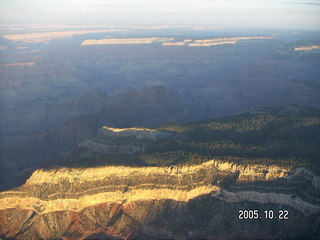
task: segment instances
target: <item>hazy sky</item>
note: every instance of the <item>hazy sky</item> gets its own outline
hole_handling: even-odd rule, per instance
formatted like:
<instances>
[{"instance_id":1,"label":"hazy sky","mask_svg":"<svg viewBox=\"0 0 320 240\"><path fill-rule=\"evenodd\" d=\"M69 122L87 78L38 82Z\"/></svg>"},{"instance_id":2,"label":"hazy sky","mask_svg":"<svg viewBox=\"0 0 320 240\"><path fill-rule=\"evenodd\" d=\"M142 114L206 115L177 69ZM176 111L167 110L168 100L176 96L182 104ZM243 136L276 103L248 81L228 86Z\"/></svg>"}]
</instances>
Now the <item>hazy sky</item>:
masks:
<instances>
[{"instance_id":1,"label":"hazy sky","mask_svg":"<svg viewBox=\"0 0 320 240\"><path fill-rule=\"evenodd\" d=\"M238 27L261 28L316 28L320 29L320 0L224 0L119 0L6 0L0 0L0 21L5 24L10 23L26 23L39 24L43 23L58 24L94 24L117 25L187 25L221 27Z\"/></svg>"}]
</instances>

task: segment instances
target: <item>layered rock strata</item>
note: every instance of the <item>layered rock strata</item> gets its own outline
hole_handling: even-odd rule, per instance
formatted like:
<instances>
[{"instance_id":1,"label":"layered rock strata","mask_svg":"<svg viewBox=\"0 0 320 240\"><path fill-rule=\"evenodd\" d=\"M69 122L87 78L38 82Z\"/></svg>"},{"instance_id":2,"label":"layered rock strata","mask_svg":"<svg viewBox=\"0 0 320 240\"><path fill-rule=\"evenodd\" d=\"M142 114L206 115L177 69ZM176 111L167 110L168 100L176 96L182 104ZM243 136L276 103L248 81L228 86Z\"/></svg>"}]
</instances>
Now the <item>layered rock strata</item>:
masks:
<instances>
[{"instance_id":1,"label":"layered rock strata","mask_svg":"<svg viewBox=\"0 0 320 240\"><path fill-rule=\"evenodd\" d=\"M298 197L292 198L292 194L271 192L247 191L232 192L225 189L226 182L237 183L263 182L267 184L280 179L291 182L294 177L301 176L302 170L292 173L292 169L275 166L253 165L242 165L212 160L199 165L162 167L138 167L110 166L80 169L63 168L48 170L36 170L24 185L18 188L0 193L0 215L1 219L0 236L5 238L30 239L45 238L50 239L55 238L76 239L80 238L117 237L121 238L138 237L163 237L167 238L192 235L194 237L208 237L212 227L205 228L202 232L193 231L189 232L190 229L197 229L196 225L202 221L219 217L219 215L204 211L201 221L196 210L204 205L210 208L223 203L224 207L228 206L235 211L231 213L236 217L237 210L243 201L259 204L269 204L272 208L283 204L302 221L310 221L320 213L320 205L306 202ZM168 221L176 225L181 225L187 229L173 230L163 222L166 214L170 215ZM172 211L180 215L171 215L167 211ZM194 227L187 228L192 222Z\"/></svg>"}]
</instances>

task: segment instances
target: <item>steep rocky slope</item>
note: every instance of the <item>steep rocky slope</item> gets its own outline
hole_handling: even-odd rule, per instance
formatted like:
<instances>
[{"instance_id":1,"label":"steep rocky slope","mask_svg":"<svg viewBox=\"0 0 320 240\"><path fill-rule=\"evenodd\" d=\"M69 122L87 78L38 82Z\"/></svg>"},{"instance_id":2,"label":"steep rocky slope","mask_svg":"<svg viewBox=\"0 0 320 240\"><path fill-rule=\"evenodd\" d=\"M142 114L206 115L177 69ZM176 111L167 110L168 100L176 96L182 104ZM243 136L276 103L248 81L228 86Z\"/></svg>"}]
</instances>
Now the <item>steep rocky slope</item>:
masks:
<instances>
[{"instance_id":1,"label":"steep rocky slope","mask_svg":"<svg viewBox=\"0 0 320 240\"><path fill-rule=\"evenodd\" d=\"M48 167L36 170L22 186L0 192L0 237L6 239L57 239L154 238L176 239L215 238L227 239L234 238L270 239L289 238L303 239L317 238L320 233L319 133L320 119L317 111L300 106L292 106L287 108L260 109L255 113L240 115L226 118L187 123L171 124L158 129L102 127L95 136L82 142L59 161ZM254 210L258 212L257 216L253 215Z\"/></svg>"},{"instance_id":2,"label":"steep rocky slope","mask_svg":"<svg viewBox=\"0 0 320 240\"><path fill-rule=\"evenodd\" d=\"M241 233L243 237L255 238L255 236L270 237L302 237L296 233L286 230L280 233L274 230L309 223L301 234L307 234L307 230L311 237L318 233L317 225L320 220L319 177L313 176L312 181L318 184L312 185L312 201L295 196L291 188L287 186L303 180L306 184L311 178L304 179L306 175L305 171L293 171L289 169L276 166L250 165L239 165L212 160L199 165L160 167L134 167L112 166L81 169L62 168L53 170L36 170L23 186L0 193L0 213L1 219L0 236L5 238L32 239L44 238L48 239L57 238L71 239L84 238L96 238L92 234L99 234L121 238L140 237L157 237L174 238L222 236L226 233L225 237L231 237ZM251 233L244 231L249 220L239 220L239 209L259 209L262 217L264 209L277 211L284 209L289 210L289 220L267 220L263 219L250 220L257 228ZM259 181L264 183L259 189L249 190L244 185ZM232 187L239 183L244 184L240 190L235 191L223 182L227 182L233 178ZM274 181L283 180L277 184L277 188L272 188ZM264 228L261 235L259 228ZM219 235L212 235L216 230Z\"/></svg>"}]
</instances>

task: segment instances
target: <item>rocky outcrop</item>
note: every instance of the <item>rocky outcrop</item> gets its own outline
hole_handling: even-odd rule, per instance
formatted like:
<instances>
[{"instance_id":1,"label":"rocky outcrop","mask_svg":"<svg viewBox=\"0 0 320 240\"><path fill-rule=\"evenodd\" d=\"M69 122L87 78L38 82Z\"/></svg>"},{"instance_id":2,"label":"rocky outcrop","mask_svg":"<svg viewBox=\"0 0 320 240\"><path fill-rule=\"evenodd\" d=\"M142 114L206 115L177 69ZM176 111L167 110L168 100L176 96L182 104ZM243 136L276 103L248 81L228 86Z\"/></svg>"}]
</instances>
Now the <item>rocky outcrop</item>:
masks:
<instances>
[{"instance_id":1,"label":"rocky outcrop","mask_svg":"<svg viewBox=\"0 0 320 240\"><path fill-rule=\"evenodd\" d=\"M282 221L238 220L238 211L243 208L254 209L262 206L250 201L246 205L241 202L231 203L215 199L206 195L200 198L196 198L186 202L182 202L170 200L145 200L130 202L112 202L94 205L85 208L80 211L60 211L38 214L31 210L23 209L12 209L0 210L2 219L11 218L6 222L1 222L0 233L3 238L26 239L51 239L55 238L66 239L126 239L130 238L139 239L170 239L174 238L209 239L233 239L238 238L255 239L259 237L264 239L295 238L315 238L319 222L319 218L315 215L306 217L294 209L289 209L292 220ZM276 212L280 206L268 204L263 206L267 209L272 209ZM306 226L302 233L301 226Z\"/></svg>"},{"instance_id":2,"label":"rocky outcrop","mask_svg":"<svg viewBox=\"0 0 320 240\"><path fill-rule=\"evenodd\" d=\"M311 46L303 46L294 48L295 51L310 51L319 50L320 48L320 46L318 45L313 45Z\"/></svg>"},{"instance_id":3,"label":"rocky outcrop","mask_svg":"<svg viewBox=\"0 0 320 240\"><path fill-rule=\"evenodd\" d=\"M104 29L106 30L86 30L68 31L52 32L34 33L20 34L8 35L4 35L3 37L12 41L22 41L26 43L43 42L49 41L53 39L70 37L70 36L82 34L95 33L114 32L118 30Z\"/></svg>"},{"instance_id":4,"label":"rocky outcrop","mask_svg":"<svg viewBox=\"0 0 320 240\"><path fill-rule=\"evenodd\" d=\"M90 39L86 40L81 43L82 46L93 45L98 45L121 44L150 44L154 42L164 42L174 39L172 38L163 38L155 37L151 37L149 38L126 38L108 39L98 39L100 40Z\"/></svg>"},{"instance_id":5,"label":"rocky outcrop","mask_svg":"<svg viewBox=\"0 0 320 240\"><path fill-rule=\"evenodd\" d=\"M239 41L248 40L269 40L273 38L271 37L253 36L249 36L247 37L236 37L220 38L206 39L196 40L192 43L191 43L188 45L192 47L199 46L211 46L227 44L235 44Z\"/></svg>"},{"instance_id":6,"label":"rocky outcrop","mask_svg":"<svg viewBox=\"0 0 320 240\"><path fill-rule=\"evenodd\" d=\"M290 211L290 217L295 216L294 220L290 218L290 226L297 226L302 223L310 223L309 229L312 237L318 230L311 230L319 219L320 205L306 201L287 192L286 186L294 181L302 170L294 170L277 166L253 165L243 165L215 160L211 160L202 164L164 167L139 167L109 166L89 168L63 168L48 170L36 170L24 185L18 188L0 193L0 236L5 238L30 239L42 238L46 239L59 238L69 239L98 238L128 238L133 237L154 238L203 238L224 236L233 238L236 232L244 237L255 238L254 232L248 233L242 229L247 226L237 218L239 209L255 209L264 208L277 210L284 207ZM244 190L246 185L256 182L264 183L260 189L266 192ZM269 190L268 186L278 180L285 181L280 192ZM285 236L286 232L281 235L272 235L272 226L261 231L266 238ZM242 191L231 191L228 186L242 184ZM258 229L269 224L259 220L254 223ZM288 222L282 222L277 224L276 228L287 228ZM231 223L233 232L229 230ZM290 237L298 237L291 233Z\"/></svg>"},{"instance_id":7,"label":"rocky outcrop","mask_svg":"<svg viewBox=\"0 0 320 240\"><path fill-rule=\"evenodd\" d=\"M91 151L111 155L132 155L136 153L145 153L146 147L151 145L154 141L159 140L163 140L168 139L174 135L174 134L167 131L163 131L146 128L114 128L105 126L99 129L98 134L99 139L86 140L80 143L79 146Z\"/></svg>"},{"instance_id":8,"label":"rocky outcrop","mask_svg":"<svg viewBox=\"0 0 320 240\"><path fill-rule=\"evenodd\" d=\"M160 138L164 139L165 138L170 136L171 135L167 132L154 130L155 129L141 128L113 128L105 126L103 128L99 130L99 133L107 136L116 137L133 137L137 139L156 140Z\"/></svg>"}]
</instances>

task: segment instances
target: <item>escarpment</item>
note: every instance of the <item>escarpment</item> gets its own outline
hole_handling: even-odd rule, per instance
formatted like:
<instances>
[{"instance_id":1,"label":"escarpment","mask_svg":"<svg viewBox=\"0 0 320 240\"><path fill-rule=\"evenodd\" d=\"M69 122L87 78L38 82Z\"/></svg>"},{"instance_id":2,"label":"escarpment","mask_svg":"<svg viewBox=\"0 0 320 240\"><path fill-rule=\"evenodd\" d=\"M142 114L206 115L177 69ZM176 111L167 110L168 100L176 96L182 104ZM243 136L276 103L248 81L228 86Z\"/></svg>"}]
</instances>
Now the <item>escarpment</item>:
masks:
<instances>
[{"instance_id":1,"label":"escarpment","mask_svg":"<svg viewBox=\"0 0 320 240\"><path fill-rule=\"evenodd\" d=\"M64 168L52 170L39 170L35 171L25 184L14 191L2 192L0 201L2 206L6 208L17 207L31 209L37 212L48 212L64 210L80 210L89 205L98 204L106 202L115 202L144 200L153 199L157 200L162 199L169 199L186 202L193 198L219 190L222 181L238 172L237 181L247 181L254 180L269 181L287 176L289 169L281 168L275 166L271 166L267 168L259 165L255 166L244 166L212 160L199 165L159 167L138 167L110 166L82 169L80 168L76 169ZM39 201L40 209L33 203Z\"/></svg>"},{"instance_id":2,"label":"escarpment","mask_svg":"<svg viewBox=\"0 0 320 240\"><path fill-rule=\"evenodd\" d=\"M290 122L290 129L287 128L287 119L266 115L249 115L235 121L231 118L227 121L207 121L167 126L160 129L102 127L94 138L85 140L73 151L66 155L66 159L56 166L36 170L23 185L0 193L0 237L6 239L126 239L130 238L141 239L233 239L237 238L254 239L258 238L271 239L317 238L320 234L320 206L319 175L316 150L309 152L311 148L317 149L316 133L320 122L313 119L306 120L296 118ZM239 211L259 211L259 217L255 219L240 219ZM293 139L284 142L282 135L288 133ZM282 219L278 214L286 210L288 214L286 219ZM310 158L295 158L296 148L300 154ZM269 131L269 122L280 131ZM297 132L290 131L297 125ZM266 216L271 210L273 214Z\"/></svg>"},{"instance_id":3,"label":"escarpment","mask_svg":"<svg viewBox=\"0 0 320 240\"><path fill-rule=\"evenodd\" d=\"M24 185L18 188L0 193L0 215L5 221L0 228L0 235L9 238L49 238L53 237L71 239L81 237L85 238L98 233L105 237L109 236L124 238L135 236L145 236L149 234L159 237L170 237L171 231L169 227L155 230L157 221L163 221L167 214L171 215L167 221L184 225L197 220L199 213L194 213L195 209L201 209L204 218L208 218L208 213L200 205L209 205L213 208L224 206L237 211L244 201L252 202L248 205L268 204L274 208L280 204L285 206L300 219L307 219L320 213L320 205L302 199L298 196L293 197L293 192L289 192L288 183L294 184L297 177L301 180L301 170L297 171L279 166L245 165L224 162L216 160L212 160L201 164L163 167L141 167L109 166L90 168L63 168L48 170L36 170ZM248 185L255 182L260 182L260 189L255 191L248 191ZM271 188L277 180L283 181L283 185L276 183L283 189L277 193ZM179 220L166 211L172 211L183 215L185 219ZM197 232L195 227L193 234L200 237L203 232ZM15 225L10 225L8 221L13 221ZM21 223L12 218L18 218ZM314 193L318 190L315 185ZM239 187L239 191L233 190Z\"/></svg>"}]
</instances>

